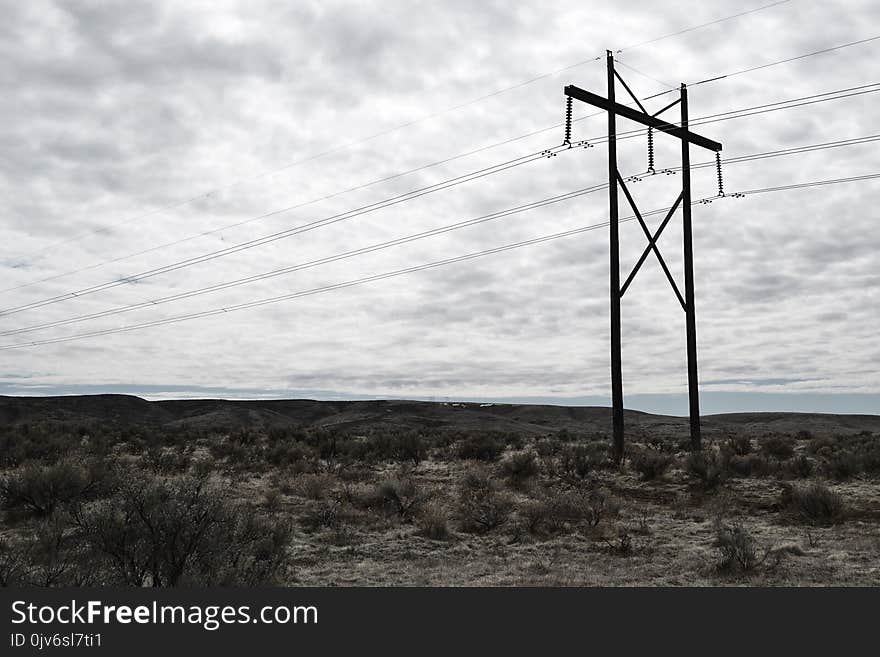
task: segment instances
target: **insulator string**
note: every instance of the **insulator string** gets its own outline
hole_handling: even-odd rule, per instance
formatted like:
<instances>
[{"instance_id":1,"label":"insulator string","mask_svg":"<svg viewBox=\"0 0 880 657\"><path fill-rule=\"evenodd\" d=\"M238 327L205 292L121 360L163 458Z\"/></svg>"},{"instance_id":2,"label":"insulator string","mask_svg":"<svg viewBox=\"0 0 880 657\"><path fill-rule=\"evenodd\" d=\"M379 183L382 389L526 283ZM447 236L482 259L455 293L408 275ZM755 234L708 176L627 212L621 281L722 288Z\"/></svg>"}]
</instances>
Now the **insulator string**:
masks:
<instances>
[{"instance_id":1,"label":"insulator string","mask_svg":"<svg viewBox=\"0 0 880 657\"><path fill-rule=\"evenodd\" d=\"M571 96L566 97L565 130L564 143L571 146L572 121L573 109L573 100Z\"/></svg>"}]
</instances>

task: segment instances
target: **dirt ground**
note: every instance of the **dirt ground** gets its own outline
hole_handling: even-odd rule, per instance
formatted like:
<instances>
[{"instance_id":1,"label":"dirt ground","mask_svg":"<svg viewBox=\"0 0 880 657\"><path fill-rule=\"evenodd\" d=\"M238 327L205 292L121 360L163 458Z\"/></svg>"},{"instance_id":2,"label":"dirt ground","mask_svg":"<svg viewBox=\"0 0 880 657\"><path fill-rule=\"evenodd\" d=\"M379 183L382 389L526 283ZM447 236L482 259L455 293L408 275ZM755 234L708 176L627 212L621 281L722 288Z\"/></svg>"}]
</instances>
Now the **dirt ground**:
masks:
<instances>
[{"instance_id":1,"label":"dirt ground","mask_svg":"<svg viewBox=\"0 0 880 657\"><path fill-rule=\"evenodd\" d=\"M846 500L849 517L833 524L806 522L779 508L782 487L776 478L733 478L711 493L694 491L684 470L673 468L657 480L646 481L625 470L600 473L598 479L613 495L620 508L593 527L574 524L551 536L532 535L513 519L495 531L471 534L451 527L449 538L434 541L422 535L417 524L393 519L363 524L356 521L311 533L299 532L290 547L292 559L285 583L312 586L374 586L397 585L430 586L707 586L728 585L789 586L880 586L880 487L876 481L861 479L828 486ZM754 540L760 563L748 571L721 568L717 536L717 523L741 523ZM428 461L413 469L408 475L440 497L451 493L467 465ZM293 493L284 496L278 514L298 517L312 502ZM246 495L260 495L267 485L262 478L244 482L239 490ZM619 537L624 532L632 538L629 551L620 549ZM516 499L528 500L528 493L516 492ZM377 479L395 473L376 472Z\"/></svg>"}]
</instances>

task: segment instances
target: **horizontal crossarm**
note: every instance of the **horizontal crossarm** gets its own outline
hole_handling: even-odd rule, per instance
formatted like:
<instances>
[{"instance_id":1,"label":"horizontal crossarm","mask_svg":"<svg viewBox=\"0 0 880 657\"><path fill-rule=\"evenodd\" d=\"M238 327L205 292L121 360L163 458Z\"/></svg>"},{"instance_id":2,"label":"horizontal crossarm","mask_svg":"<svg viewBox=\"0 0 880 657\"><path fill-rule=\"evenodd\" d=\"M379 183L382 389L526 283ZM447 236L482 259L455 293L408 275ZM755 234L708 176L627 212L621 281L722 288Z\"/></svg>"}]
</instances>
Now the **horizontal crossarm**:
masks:
<instances>
[{"instance_id":1,"label":"horizontal crossarm","mask_svg":"<svg viewBox=\"0 0 880 657\"><path fill-rule=\"evenodd\" d=\"M717 152L722 151L722 145L718 142L709 139L678 126L669 123L648 114L616 102L612 102L607 99L573 85L567 85L564 90L565 95L575 99L614 113L623 117L672 135L695 145Z\"/></svg>"}]
</instances>

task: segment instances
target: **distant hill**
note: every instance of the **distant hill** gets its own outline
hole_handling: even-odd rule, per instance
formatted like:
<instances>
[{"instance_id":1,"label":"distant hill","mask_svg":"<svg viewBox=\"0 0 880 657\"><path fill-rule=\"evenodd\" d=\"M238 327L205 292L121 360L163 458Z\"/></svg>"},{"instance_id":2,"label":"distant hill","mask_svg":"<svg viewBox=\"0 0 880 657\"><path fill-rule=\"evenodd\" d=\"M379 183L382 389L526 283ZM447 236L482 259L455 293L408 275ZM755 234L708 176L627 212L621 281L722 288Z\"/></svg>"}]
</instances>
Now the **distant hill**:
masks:
<instances>
[{"instance_id":1,"label":"distant hill","mask_svg":"<svg viewBox=\"0 0 880 657\"><path fill-rule=\"evenodd\" d=\"M381 425L412 428L449 428L494 430L536 434L567 429L571 431L607 434L611 431L611 409L600 407L572 407L540 405L457 403L388 400L373 401L267 400L263 401L193 400L149 401L130 395L87 395L50 397L0 397L0 426L41 422L72 424L108 423L120 426L192 427L226 429L248 426L338 427L353 430ZM880 416L795 413L738 413L707 416L702 423L707 436L721 436L730 432L758 435L769 432L793 433L804 430L817 434L857 433L867 431L880 433ZM632 436L661 434L668 437L685 437L688 433L687 418L656 415L634 411L626 411L627 432Z\"/></svg>"}]
</instances>

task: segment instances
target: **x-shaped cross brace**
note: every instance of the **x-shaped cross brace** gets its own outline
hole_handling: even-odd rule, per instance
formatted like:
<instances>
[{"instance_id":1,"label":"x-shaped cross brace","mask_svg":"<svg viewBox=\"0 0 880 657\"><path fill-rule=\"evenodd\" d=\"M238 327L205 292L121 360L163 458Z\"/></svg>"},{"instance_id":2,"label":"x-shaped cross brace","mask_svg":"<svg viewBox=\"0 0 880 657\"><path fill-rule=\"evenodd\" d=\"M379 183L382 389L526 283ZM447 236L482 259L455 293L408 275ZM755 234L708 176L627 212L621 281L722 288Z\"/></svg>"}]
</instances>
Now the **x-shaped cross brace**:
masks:
<instances>
[{"instance_id":1,"label":"x-shaped cross brace","mask_svg":"<svg viewBox=\"0 0 880 657\"><path fill-rule=\"evenodd\" d=\"M620 290L620 298L624 295L642 265L652 250L655 254L683 309L687 313L687 305L669 269L656 244L660 236L683 199L683 190L679 195L656 232L652 235L637 207L619 171L617 171L617 180L623 191L644 233L648 240L648 244L629 275Z\"/></svg>"}]
</instances>

